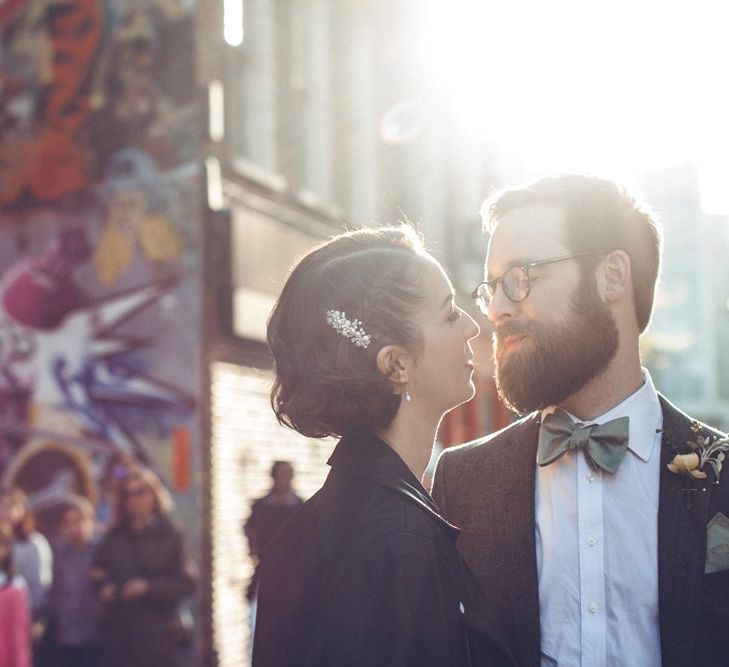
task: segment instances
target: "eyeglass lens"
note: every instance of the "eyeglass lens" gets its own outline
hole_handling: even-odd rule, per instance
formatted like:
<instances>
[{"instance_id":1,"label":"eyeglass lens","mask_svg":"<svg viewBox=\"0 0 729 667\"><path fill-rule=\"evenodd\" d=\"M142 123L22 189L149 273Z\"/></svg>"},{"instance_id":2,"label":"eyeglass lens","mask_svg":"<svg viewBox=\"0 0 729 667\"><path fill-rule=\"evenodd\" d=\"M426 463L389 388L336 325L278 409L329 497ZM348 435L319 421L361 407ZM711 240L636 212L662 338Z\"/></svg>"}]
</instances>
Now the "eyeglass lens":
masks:
<instances>
[{"instance_id":1,"label":"eyeglass lens","mask_svg":"<svg viewBox=\"0 0 729 667\"><path fill-rule=\"evenodd\" d=\"M507 270L503 277L503 286L508 298L513 301L520 301L525 298L529 291L530 283L528 274L524 267L520 266L515 266Z\"/></svg>"},{"instance_id":2,"label":"eyeglass lens","mask_svg":"<svg viewBox=\"0 0 729 667\"><path fill-rule=\"evenodd\" d=\"M494 295L500 281L501 285L507 298L515 302L523 300L529 293L530 281L527 273L523 266L514 266L507 270L498 281L480 285L477 294L479 305L484 312Z\"/></svg>"}]
</instances>

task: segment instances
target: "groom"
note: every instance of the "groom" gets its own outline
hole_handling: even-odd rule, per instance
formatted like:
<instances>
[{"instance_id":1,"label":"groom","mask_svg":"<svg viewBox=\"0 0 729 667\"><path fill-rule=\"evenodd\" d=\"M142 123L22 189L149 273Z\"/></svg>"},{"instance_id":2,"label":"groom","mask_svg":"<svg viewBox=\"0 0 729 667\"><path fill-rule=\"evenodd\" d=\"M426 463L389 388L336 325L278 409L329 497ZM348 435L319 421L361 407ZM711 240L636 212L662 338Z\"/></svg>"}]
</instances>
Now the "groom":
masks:
<instances>
[{"instance_id":1,"label":"groom","mask_svg":"<svg viewBox=\"0 0 729 667\"><path fill-rule=\"evenodd\" d=\"M449 521L463 528L457 546L475 574L490 608L466 610L473 624L494 613L520 665L675 667L729 665L729 462L718 472L723 444L710 451L707 439L721 434L691 419L658 394L639 357L639 338L650 318L660 257L660 235L652 215L614 183L587 176L566 175L541 179L522 189L505 191L492 198L484 210L491 233L486 264L487 277L473 295L492 323L497 390L508 406L525 417L497 434L443 452L436 471L433 496Z\"/></svg>"}]
</instances>

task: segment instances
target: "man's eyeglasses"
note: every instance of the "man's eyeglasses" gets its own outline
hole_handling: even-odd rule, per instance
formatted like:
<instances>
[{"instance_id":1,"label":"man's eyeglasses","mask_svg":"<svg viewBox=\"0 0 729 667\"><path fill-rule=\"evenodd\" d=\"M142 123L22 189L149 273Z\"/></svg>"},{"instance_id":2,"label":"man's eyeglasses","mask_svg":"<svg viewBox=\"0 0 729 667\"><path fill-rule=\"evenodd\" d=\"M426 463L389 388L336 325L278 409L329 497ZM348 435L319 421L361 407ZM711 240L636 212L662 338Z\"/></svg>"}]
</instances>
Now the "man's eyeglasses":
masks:
<instances>
[{"instance_id":1,"label":"man's eyeglasses","mask_svg":"<svg viewBox=\"0 0 729 667\"><path fill-rule=\"evenodd\" d=\"M581 253L531 262L526 264L513 266L509 268L499 277L480 283L473 291L471 295L483 315L488 315L489 302L493 299L500 282L505 296L512 302L517 303L526 299L529 295L533 278L530 275L530 268L561 262L567 260L590 255L595 253Z\"/></svg>"}]
</instances>

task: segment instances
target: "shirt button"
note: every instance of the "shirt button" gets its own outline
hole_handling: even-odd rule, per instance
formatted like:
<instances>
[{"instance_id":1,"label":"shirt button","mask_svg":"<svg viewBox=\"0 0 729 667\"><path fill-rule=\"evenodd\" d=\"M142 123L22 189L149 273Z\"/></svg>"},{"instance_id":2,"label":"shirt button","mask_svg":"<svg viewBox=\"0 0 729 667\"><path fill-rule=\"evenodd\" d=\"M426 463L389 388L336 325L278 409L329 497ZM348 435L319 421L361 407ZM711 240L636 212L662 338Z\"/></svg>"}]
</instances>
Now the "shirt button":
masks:
<instances>
[{"instance_id":1,"label":"shirt button","mask_svg":"<svg viewBox=\"0 0 729 667\"><path fill-rule=\"evenodd\" d=\"M596 614L599 609L599 605L596 603L591 603L588 608L589 612L594 614L595 612Z\"/></svg>"},{"instance_id":2,"label":"shirt button","mask_svg":"<svg viewBox=\"0 0 729 667\"><path fill-rule=\"evenodd\" d=\"M587 544L591 547L593 547L597 545L597 539L593 537L591 537L587 539Z\"/></svg>"},{"instance_id":3,"label":"shirt button","mask_svg":"<svg viewBox=\"0 0 729 667\"><path fill-rule=\"evenodd\" d=\"M459 609L461 614L465 614L465 608L463 602L459 602Z\"/></svg>"},{"instance_id":4,"label":"shirt button","mask_svg":"<svg viewBox=\"0 0 729 667\"><path fill-rule=\"evenodd\" d=\"M593 483L596 477L594 473L591 472L587 474L587 480L589 483Z\"/></svg>"}]
</instances>

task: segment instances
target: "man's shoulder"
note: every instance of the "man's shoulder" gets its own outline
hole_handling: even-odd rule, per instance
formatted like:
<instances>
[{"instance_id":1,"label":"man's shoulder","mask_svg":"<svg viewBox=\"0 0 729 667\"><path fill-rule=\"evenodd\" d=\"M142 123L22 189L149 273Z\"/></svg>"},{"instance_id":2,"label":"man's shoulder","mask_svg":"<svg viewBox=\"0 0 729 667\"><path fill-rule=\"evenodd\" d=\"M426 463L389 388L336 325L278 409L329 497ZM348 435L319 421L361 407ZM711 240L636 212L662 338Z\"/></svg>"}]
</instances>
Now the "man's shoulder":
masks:
<instances>
[{"instance_id":1,"label":"man's shoulder","mask_svg":"<svg viewBox=\"0 0 729 667\"><path fill-rule=\"evenodd\" d=\"M476 460L493 456L498 456L504 447L512 447L514 442L520 440L537 422L540 413L536 412L525 416L500 430L462 444L445 449L441 454L441 458L449 462L469 463Z\"/></svg>"}]
</instances>

